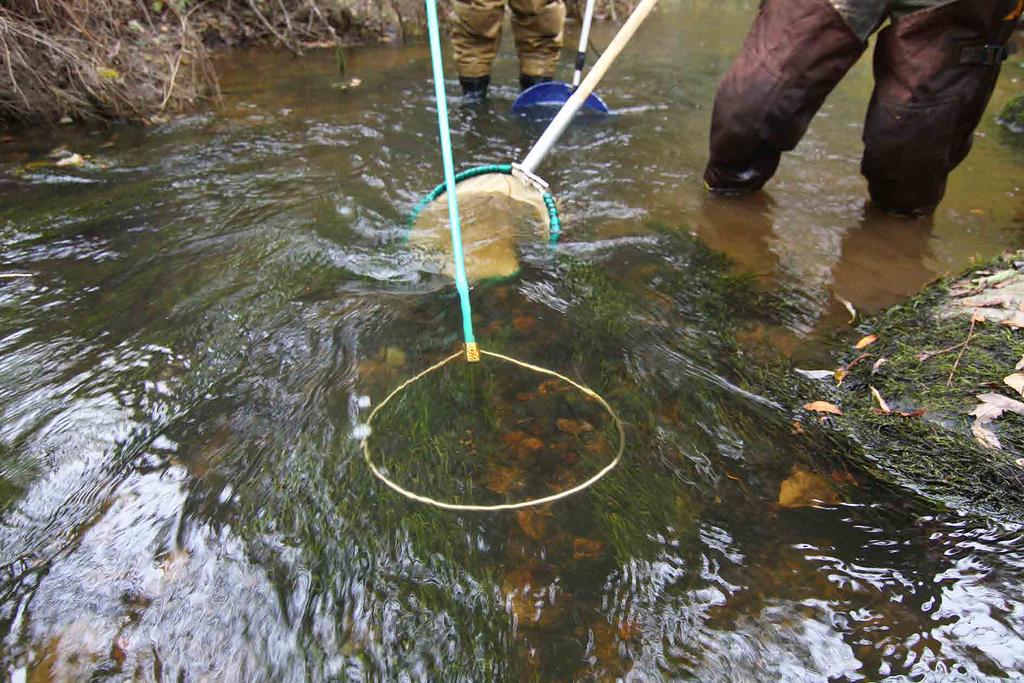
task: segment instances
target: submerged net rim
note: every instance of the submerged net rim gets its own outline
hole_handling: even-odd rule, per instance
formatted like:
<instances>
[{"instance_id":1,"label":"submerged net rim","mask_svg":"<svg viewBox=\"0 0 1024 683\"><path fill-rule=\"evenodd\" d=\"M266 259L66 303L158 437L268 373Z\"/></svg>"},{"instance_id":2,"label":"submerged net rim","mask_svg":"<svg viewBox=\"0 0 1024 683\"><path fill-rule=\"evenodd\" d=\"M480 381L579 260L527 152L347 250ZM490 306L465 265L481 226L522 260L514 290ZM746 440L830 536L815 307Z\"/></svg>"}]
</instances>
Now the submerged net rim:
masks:
<instances>
[{"instance_id":1,"label":"submerged net rim","mask_svg":"<svg viewBox=\"0 0 1024 683\"><path fill-rule=\"evenodd\" d=\"M418 494L403 487L392 480L373 463L368 442L371 435L367 435L361 442L364 459L374 476L394 491L409 499L438 508L456 511L473 511L492 512L514 510L547 504L575 495L594 485L620 463L623 457L625 445L625 434L624 423L607 401L591 389L557 372L501 354L480 348L479 353L529 370L565 381L586 395L596 400L607 412L613 420L619 435L616 455L609 463L588 479L566 490L546 496L517 502L491 505L480 505L453 503ZM410 385L464 355L464 351L460 350L417 374L396 387L386 398L371 411L366 421L367 427L371 426L374 417L397 395Z\"/></svg>"},{"instance_id":2,"label":"submerged net rim","mask_svg":"<svg viewBox=\"0 0 1024 683\"><path fill-rule=\"evenodd\" d=\"M550 234L552 242L558 241L561 231L561 221L556 204L552 193L538 190L546 207ZM497 173L507 175L512 175L513 169L511 164L490 164L467 169L455 175L456 184L474 177L491 173ZM411 211L407 226L412 227L420 213L431 203L443 195L447 191L446 183L441 183L421 199Z\"/></svg>"}]
</instances>

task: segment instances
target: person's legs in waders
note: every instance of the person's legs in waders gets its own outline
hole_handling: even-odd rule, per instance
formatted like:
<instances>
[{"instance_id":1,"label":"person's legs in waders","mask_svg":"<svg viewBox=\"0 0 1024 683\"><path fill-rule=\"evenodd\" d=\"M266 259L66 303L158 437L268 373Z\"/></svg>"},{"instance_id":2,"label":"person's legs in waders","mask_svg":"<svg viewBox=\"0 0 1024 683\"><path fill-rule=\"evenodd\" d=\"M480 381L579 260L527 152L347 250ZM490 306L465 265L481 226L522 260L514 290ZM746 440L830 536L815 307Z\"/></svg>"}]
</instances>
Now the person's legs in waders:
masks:
<instances>
[{"instance_id":1,"label":"person's legs in waders","mask_svg":"<svg viewBox=\"0 0 1024 683\"><path fill-rule=\"evenodd\" d=\"M821 103L863 51L868 37L891 13L894 23L881 32L875 54L876 87L865 126L865 153L862 165L873 201L884 210L912 214L932 212L944 193L947 174L967 155L972 135L994 86L1007 41L1021 9L1022 0L767 0L734 64L720 86L716 96L711 133L711 156L703 178L710 190L723 193L743 193L760 189L774 174L782 152L794 149Z\"/></svg>"},{"instance_id":2,"label":"person's legs in waders","mask_svg":"<svg viewBox=\"0 0 1024 683\"><path fill-rule=\"evenodd\" d=\"M452 38L456 65L463 91L470 97L483 97L490 82L490 70L499 48L505 9L505 0L453 0ZM508 0L512 10L512 25L520 61L520 85L524 89L538 82L551 79L562 48L565 11L564 0Z\"/></svg>"},{"instance_id":3,"label":"person's legs in waders","mask_svg":"<svg viewBox=\"0 0 1024 683\"><path fill-rule=\"evenodd\" d=\"M555 68L562 49L566 8L563 0L509 0L512 11L512 25L520 61L520 86L524 90L540 82L552 80Z\"/></svg>"},{"instance_id":4,"label":"person's legs in waders","mask_svg":"<svg viewBox=\"0 0 1024 683\"><path fill-rule=\"evenodd\" d=\"M490 70L499 48L505 11L505 0L453 0L452 39L456 67L464 93L470 98L482 98L485 94L490 81Z\"/></svg>"},{"instance_id":5,"label":"person's legs in waders","mask_svg":"<svg viewBox=\"0 0 1024 683\"><path fill-rule=\"evenodd\" d=\"M895 0L892 23L879 33L874 56L875 88L866 118L862 167L873 202L886 211L910 215L931 214L944 196L948 174L968 155L976 128L988 103L1007 52L1007 43L1024 7L1023 0L957 0L921 10L922 0Z\"/></svg>"},{"instance_id":6,"label":"person's legs in waders","mask_svg":"<svg viewBox=\"0 0 1024 683\"><path fill-rule=\"evenodd\" d=\"M717 193L740 194L761 189L776 171L782 152L792 150L803 136L811 120L827 96L865 50L867 37L885 15L889 0L767 0L763 5L738 55L717 89L712 117L709 161L703 178L708 188Z\"/></svg>"}]
</instances>

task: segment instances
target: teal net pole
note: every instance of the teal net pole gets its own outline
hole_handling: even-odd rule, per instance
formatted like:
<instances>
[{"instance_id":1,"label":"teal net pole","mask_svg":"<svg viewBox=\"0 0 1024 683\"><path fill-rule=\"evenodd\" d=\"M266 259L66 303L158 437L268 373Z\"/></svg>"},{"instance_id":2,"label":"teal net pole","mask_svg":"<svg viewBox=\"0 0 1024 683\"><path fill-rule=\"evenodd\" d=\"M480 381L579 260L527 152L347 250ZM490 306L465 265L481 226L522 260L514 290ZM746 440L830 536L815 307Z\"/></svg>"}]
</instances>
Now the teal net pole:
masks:
<instances>
[{"instance_id":1,"label":"teal net pole","mask_svg":"<svg viewBox=\"0 0 1024 683\"><path fill-rule=\"evenodd\" d=\"M456 181L452 151L440 39L439 23L437 15L436 0L425 0L437 113L450 225L455 273L455 280L461 306L464 339L468 348L475 350L475 339L472 324L472 314L462 246L461 227L456 191Z\"/></svg>"}]
</instances>

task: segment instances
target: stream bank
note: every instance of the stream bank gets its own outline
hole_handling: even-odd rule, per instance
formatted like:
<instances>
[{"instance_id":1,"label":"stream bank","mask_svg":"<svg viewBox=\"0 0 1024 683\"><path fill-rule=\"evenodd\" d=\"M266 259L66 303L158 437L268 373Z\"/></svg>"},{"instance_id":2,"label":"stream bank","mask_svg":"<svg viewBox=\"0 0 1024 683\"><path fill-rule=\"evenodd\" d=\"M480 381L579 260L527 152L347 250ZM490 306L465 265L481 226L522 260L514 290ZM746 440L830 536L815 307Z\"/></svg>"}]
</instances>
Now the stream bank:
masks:
<instances>
[{"instance_id":1,"label":"stream bank","mask_svg":"<svg viewBox=\"0 0 1024 683\"><path fill-rule=\"evenodd\" d=\"M210 49L276 42L297 54L308 47L345 45L368 40L386 40L404 36L405 27L421 25L423 11L415 0L393 0L385 3L356 0L220 0L198 4L195 0L158 0L152 3L127 0L100 0L84 3L62 0L14 0L0 8L0 45L7 56L8 68L0 70L0 123L48 123L94 120L131 120L158 123L169 115L194 109L202 100L219 100L218 76Z\"/></svg>"},{"instance_id":2,"label":"stream bank","mask_svg":"<svg viewBox=\"0 0 1024 683\"><path fill-rule=\"evenodd\" d=\"M909 300L855 324L853 332L837 334L830 345L835 366L823 370L791 369L794 381L777 380L795 403L794 433L812 432L821 437L837 439L834 446L877 479L890 481L951 509L1018 521L1024 520L1024 403L1020 402L1024 383L1024 281L1024 252L1015 252L975 267L958 276L940 279Z\"/></svg>"},{"instance_id":3,"label":"stream bank","mask_svg":"<svg viewBox=\"0 0 1024 683\"><path fill-rule=\"evenodd\" d=\"M306 50L347 46L361 43L407 41L423 35L426 14L422 0L216 0L204 3L193 0L157 0L150 3L131 0L94 0L85 4L71 0L13 0L0 7L0 50L6 57L6 68L0 70L0 126L30 123L66 123L94 120L128 120L159 124L174 114L193 110L204 101L220 102L219 76L212 53L219 49L268 44L302 55ZM615 18L628 12L633 0L606 0L598 3L598 18ZM438 0L441 17L449 15L450 0ZM578 14L577 2L569 1L570 16ZM344 75L344 55L338 51L339 67Z\"/></svg>"}]
</instances>

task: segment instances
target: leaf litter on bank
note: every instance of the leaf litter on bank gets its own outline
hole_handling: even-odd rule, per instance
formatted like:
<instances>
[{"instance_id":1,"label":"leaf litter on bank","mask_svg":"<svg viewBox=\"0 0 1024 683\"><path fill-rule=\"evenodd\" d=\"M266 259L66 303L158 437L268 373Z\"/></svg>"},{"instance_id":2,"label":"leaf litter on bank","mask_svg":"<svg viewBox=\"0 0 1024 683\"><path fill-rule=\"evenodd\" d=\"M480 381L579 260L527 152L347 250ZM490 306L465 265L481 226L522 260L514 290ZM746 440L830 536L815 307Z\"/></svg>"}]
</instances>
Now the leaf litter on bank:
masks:
<instances>
[{"instance_id":1,"label":"leaf litter on bank","mask_svg":"<svg viewBox=\"0 0 1024 683\"><path fill-rule=\"evenodd\" d=\"M993 431L985 426L1002 416L1004 412L1009 411L1024 416L1024 404L1020 401L995 393L985 393L977 396L979 403L969 415L976 417L971 426L972 435L977 443L986 448L998 450L1002 449L1001 442Z\"/></svg>"},{"instance_id":2,"label":"leaf litter on bank","mask_svg":"<svg viewBox=\"0 0 1024 683\"><path fill-rule=\"evenodd\" d=\"M871 386L870 389L872 396L877 404L879 409L882 413L887 415L892 413L892 410L888 404L875 387Z\"/></svg>"},{"instance_id":3,"label":"leaf litter on bank","mask_svg":"<svg viewBox=\"0 0 1024 683\"><path fill-rule=\"evenodd\" d=\"M870 334L861 338L855 345L855 349L862 350L878 341L878 336L875 334Z\"/></svg>"},{"instance_id":4,"label":"leaf litter on bank","mask_svg":"<svg viewBox=\"0 0 1024 683\"><path fill-rule=\"evenodd\" d=\"M807 403L803 406L805 410L819 413L839 415L843 414L840 408L829 402L819 400Z\"/></svg>"},{"instance_id":5,"label":"leaf litter on bank","mask_svg":"<svg viewBox=\"0 0 1024 683\"><path fill-rule=\"evenodd\" d=\"M848 324L853 324L856 320L857 316L857 312L855 308L851 302L844 298L836 296L837 299L844 307L850 314L850 318Z\"/></svg>"},{"instance_id":6,"label":"leaf litter on bank","mask_svg":"<svg viewBox=\"0 0 1024 683\"><path fill-rule=\"evenodd\" d=\"M1003 381L1006 385L1011 387L1019 394L1024 395L1024 374L1020 373L1014 373L1004 378Z\"/></svg>"}]
</instances>

